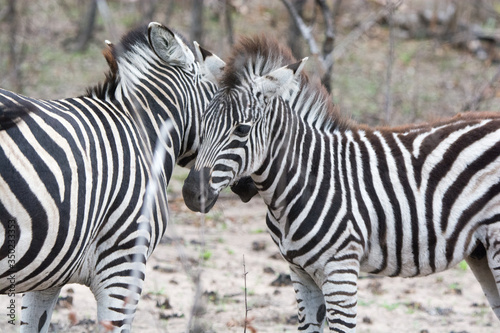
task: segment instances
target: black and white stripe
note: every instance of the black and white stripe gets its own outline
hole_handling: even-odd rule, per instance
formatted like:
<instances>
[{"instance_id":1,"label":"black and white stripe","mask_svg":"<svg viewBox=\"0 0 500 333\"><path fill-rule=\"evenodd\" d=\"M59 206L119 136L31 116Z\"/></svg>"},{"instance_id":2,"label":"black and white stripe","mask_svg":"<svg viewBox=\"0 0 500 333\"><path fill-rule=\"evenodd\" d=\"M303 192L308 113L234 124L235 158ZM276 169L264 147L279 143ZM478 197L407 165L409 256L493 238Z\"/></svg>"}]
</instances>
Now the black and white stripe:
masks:
<instances>
[{"instance_id":1,"label":"black and white stripe","mask_svg":"<svg viewBox=\"0 0 500 333\"><path fill-rule=\"evenodd\" d=\"M6 277L15 276L15 293L24 293L20 328L24 332L47 332L52 311L61 287L68 283L79 283L89 286L97 300L99 323L105 327L112 325L115 331L129 331L142 288L146 261L166 230L168 217L166 188L175 164L190 166L196 157L201 113L217 87L206 78L212 66L223 61L205 51L200 63L196 62L193 54L180 37L156 22L127 33L117 45L110 44L104 54L110 66L105 83L89 90L85 96L51 101L34 99L0 89L0 293L8 293L11 286ZM147 218L142 210L146 186L151 177L151 166L156 140L165 121L169 123L170 130L162 147L166 152L158 186ZM9 254L13 254L14 261L9 261Z\"/></svg>"},{"instance_id":2,"label":"black and white stripe","mask_svg":"<svg viewBox=\"0 0 500 333\"><path fill-rule=\"evenodd\" d=\"M272 237L290 266L299 309L299 330L307 332L322 332L325 316L331 332L354 332L356 324L357 278L360 271L391 276L413 277L426 275L447 269L466 259L482 286L495 314L500 317L500 113L469 113L435 123L397 128L371 128L354 124L342 118L331 104L328 96L319 84L309 82L305 75L299 75L304 61L281 67L294 61L277 43L263 38L245 39L237 46L221 80L221 86L204 115L203 136L198 158L186 182L192 189L185 191L186 205L195 210L203 209L196 193L201 192L208 207L212 206L220 191L242 176L250 175L268 207L267 224ZM260 63L273 64L271 69L262 70ZM205 179L197 188L192 185Z\"/></svg>"}]
</instances>

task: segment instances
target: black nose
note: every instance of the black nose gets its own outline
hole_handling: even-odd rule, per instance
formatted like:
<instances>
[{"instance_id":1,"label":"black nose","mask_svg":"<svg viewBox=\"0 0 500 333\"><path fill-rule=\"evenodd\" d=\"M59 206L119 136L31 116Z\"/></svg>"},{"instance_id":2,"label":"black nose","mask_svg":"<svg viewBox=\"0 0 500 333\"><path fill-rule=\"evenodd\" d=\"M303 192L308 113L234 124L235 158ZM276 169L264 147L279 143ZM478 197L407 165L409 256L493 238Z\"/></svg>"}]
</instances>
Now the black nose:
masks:
<instances>
[{"instance_id":1,"label":"black nose","mask_svg":"<svg viewBox=\"0 0 500 333\"><path fill-rule=\"evenodd\" d=\"M212 192L209 186L210 168L204 168L200 170L196 170L193 168L190 172L184 183L182 191L183 196L186 206L193 211L205 213L209 212L217 200L219 194Z\"/></svg>"}]
</instances>

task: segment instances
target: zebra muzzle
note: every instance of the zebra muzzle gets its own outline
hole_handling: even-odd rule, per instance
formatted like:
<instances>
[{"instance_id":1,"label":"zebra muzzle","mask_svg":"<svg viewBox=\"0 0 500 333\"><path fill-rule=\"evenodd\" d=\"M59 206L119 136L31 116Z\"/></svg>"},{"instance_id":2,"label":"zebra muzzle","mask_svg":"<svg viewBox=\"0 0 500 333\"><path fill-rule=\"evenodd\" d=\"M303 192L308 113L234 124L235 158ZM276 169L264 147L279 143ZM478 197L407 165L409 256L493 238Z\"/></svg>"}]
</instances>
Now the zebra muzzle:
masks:
<instances>
[{"instance_id":1,"label":"zebra muzzle","mask_svg":"<svg viewBox=\"0 0 500 333\"><path fill-rule=\"evenodd\" d=\"M183 186L182 192L185 203L188 208L194 211L204 213L208 213L218 199L218 193L213 192L210 188L209 184L210 176L210 168L204 168L200 170L196 170L193 168L186 179Z\"/></svg>"}]
</instances>

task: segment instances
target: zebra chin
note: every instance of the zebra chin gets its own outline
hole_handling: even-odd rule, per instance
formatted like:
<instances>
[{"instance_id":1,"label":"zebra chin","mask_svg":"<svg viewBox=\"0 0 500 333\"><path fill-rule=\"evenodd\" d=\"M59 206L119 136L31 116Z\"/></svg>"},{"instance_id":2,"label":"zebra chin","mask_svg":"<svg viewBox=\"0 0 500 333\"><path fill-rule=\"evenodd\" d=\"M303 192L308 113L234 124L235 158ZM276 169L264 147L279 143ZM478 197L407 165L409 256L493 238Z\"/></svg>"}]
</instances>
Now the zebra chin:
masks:
<instances>
[{"instance_id":1,"label":"zebra chin","mask_svg":"<svg viewBox=\"0 0 500 333\"><path fill-rule=\"evenodd\" d=\"M210 172L210 168L204 168L200 170L196 170L193 168L190 172L184 183L182 191L184 201L187 207L193 211L204 213L208 213L215 204L218 198L218 193L211 190L209 186Z\"/></svg>"}]
</instances>

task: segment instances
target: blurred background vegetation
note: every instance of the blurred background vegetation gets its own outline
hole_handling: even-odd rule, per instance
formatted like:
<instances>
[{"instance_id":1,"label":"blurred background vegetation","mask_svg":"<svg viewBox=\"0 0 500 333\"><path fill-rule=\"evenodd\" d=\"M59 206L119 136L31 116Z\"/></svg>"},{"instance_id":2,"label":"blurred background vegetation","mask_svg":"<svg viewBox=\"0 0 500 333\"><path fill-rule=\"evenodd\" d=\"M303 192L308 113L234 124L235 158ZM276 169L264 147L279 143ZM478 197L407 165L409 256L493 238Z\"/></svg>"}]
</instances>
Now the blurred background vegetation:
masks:
<instances>
[{"instance_id":1,"label":"blurred background vegetation","mask_svg":"<svg viewBox=\"0 0 500 333\"><path fill-rule=\"evenodd\" d=\"M77 96L84 93L86 88L103 80L107 65L101 53L106 38L116 44L123 33L141 24L158 21L178 31L189 40L195 40L224 59L228 56L232 45L241 35L262 34L273 36L291 47L297 57L312 56L308 64L308 75L320 78L331 90L333 100L345 115L363 123L374 125L426 121L472 109L500 111L500 0L404 0L209 0L0 0L0 87L37 98L53 99ZM306 29L301 31L296 24L299 20Z\"/></svg>"}]
</instances>

